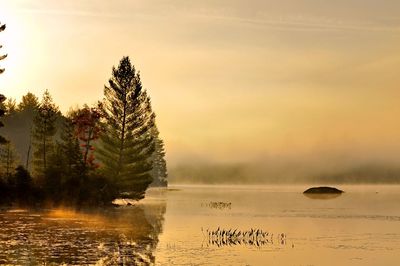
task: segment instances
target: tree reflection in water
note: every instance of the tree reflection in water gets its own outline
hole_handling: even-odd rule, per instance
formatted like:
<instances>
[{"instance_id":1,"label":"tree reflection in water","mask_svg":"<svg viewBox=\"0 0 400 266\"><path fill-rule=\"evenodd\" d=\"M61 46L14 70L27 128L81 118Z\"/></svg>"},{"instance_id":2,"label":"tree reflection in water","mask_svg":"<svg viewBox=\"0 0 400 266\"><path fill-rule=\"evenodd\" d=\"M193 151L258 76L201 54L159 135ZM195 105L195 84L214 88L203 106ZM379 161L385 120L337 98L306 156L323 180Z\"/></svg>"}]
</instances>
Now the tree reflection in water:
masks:
<instances>
[{"instance_id":1,"label":"tree reflection in water","mask_svg":"<svg viewBox=\"0 0 400 266\"><path fill-rule=\"evenodd\" d=\"M154 252L158 242L158 238L162 230L166 206L165 202L161 202L126 208L79 212L75 212L63 210L41 211L0 211L0 264L34 265L39 264L58 264L79 265L86 264L109 265L151 265L155 263Z\"/></svg>"}]
</instances>

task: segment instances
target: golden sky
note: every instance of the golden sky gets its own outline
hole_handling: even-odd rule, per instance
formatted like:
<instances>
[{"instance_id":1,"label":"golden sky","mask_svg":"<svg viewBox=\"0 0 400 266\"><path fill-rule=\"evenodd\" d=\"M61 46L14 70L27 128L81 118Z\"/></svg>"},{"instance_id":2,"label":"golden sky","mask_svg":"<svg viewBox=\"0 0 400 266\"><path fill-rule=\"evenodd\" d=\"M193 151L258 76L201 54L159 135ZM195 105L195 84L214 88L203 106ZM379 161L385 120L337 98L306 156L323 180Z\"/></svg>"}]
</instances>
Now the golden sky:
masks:
<instances>
[{"instance_id":1,"label":"golden sky","mask_svg":"<svg viewBox=\"0 0 400 266\"><path fill-rule=\"evenodd\" d=\"M289 156L331 154L338 156L395 158L400 152L400 25L400 1L378 0L282 0L278 1L260 0L206 0L198 1L176 0L109 0L54 1L0 0L0 21L7 24L7 30L0 35L0 40L10 57L1 64L7 69L0 79L0 90L4 95L18 99L29 90L39 96L48 88L63 112L71 106L94 102L102 97L102 90L111 73L111 67L117 64L122 56L129 55L141 73L143 83L151 95L161 134L166 142L168 157L173 164L188 157L204 160L235 161L261 159L266 156L283 155Z\"/></svg>"}]
</instances>

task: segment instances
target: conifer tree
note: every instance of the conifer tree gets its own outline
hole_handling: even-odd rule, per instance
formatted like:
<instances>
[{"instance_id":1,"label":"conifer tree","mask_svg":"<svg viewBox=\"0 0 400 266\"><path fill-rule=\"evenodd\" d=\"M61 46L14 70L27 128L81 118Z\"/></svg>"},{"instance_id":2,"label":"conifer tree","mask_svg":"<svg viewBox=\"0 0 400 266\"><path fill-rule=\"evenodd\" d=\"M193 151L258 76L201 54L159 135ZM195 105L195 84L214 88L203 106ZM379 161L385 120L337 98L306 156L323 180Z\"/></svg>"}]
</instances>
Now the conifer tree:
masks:
<instances>
[{"instance_id":1,"label":"conifer tree","mask_svg":"<svg viewBox=\"0 0 400 266\"><path fill-rule=\"evenodd\" d=\"M76 204L79 197L79 192L82 184L86 179L87 176L84 170L82 157L79 142L75 135L75 127L72 121L71 117L63 117L60 129L61 133L59 139L55 141L54 147L48 156L46 169L44 177L39 183L42 187L44 196L55 205L62 203L65 204Z\"/></svg>"},{"instance_id":2,"label":"conifer tree","mask_svg":"<svg viewBox=\"0 0 400 266\"><path fill-rule=\"evenodd\" d=\"M155 147L153 137L150 131L154 124L155 116L151 108L150 98L142 87L139 73L137 73L129 58L130 57L123 57L117 68L113 67L112 76L109 81L109 85L105 86L104 93L105 97L102 105L103 116L105 120L106 133L101 136L101 146L98 152L102 164L102 168L106 176L112 179L113 184L118 188L121 196L136 199L142 199L147 188L152 181L151 173L152 165L152 157Z\"/></svg>"},{"instance_id":3,"label":"conifer tree","mask_svg":"<svg viewBox=\"0 0 400 266\"><path fill-rule=\"evenodd\" d=\"M0 94L0 106L1 104L0 111L0 117L4 116L5 112L5 109L3 103L6 99L6 98L4 95ZM0 32L4 31L6 29L6 25L4 23L3 26L0 22ZM7 142L7 141L4 137L0 136L0 144L3 144ZM8 56L6 55L1 55L0 53L0 61L6 58ZM0 68L0 74L2 74L5 70L2 68ZM3 127L4 125L1 121L0 123L0 127ZM0 45L0 48L2 48L2 45Z\"/></svg>"},{"instance_id":4,"label":"conifer tree","mask_svg":"<svg viewBox=\"0 0 400 266\"><path fill-rule=\"evenodd\" d=\"M40 104L38 99L37 96L30 92L29 91L26 95L22 96L21 102L19 103L17 107L18 111L23 112L27 112L32 114L37 108L39 105Z\"/></svg>"},{"instance_id":5,"label":"conifer tree","mask_svg":"<svg viewBox=\"0 0 400 266\"><path fill-rule=\"evenodd\" d=\"M5 102L6 98L4 95L0 94L0 117L4 116L6 112L6 109L4 105L4 100ZM7 143L6 137L5 139L3 136L0 136L0 144L3 144ZM4 127L4 123L0 121L0 128L3 127Z\"/></svg>"},{"instance_id":6,"label":"conifer tree","mask_svg":"<svg viewBox=\"0 0 400 266\"><path fill-rule=\"evenodd\" d=\"M53 139L56 133L56 128L55 124L57 119L59 116L59 112L58 107L54 103L47 89L44 94L41 102L38 108L34 120L33 138L34 152L34 161L33 159L36 174L42 177L44 177L47 167L47 162L50 155L53 149L54 145Z\"/></svg>"},{"instance_id":7,"label":"conifer tree","mask_svg":"<svg viewBox=\"0 0 400 266\"><path fill-rule=\"evenodd\" d=\"M33 122L34 118L36 115L38 108L40 104L37 96L30 92L27 93L27 94L23 96L21 102L18 104L17 108L20 118L24 123L23 127L28 129L29 131L27 142L26 158L25 163L25 167L29 172L29 166L31 159L32 142L33 126Z\"/></svg>"},{"instance_id":8,"label":"conifer tree","mask_svg":"<svg viewBox=\"0 0 400 266\"><path fill-rule=\"evenodd\" d=\"M6 29L6 25L5 24L1 24L0 22L0 32L4 31ZM5 55L1 55L0 53L0 61L6 58L7 57L6 53ZM5 70L6 69L0 68L0 74L2 74ZM0 45L0 48L2 48L2 45Z\"/></svg>"},{"instance_id":9,"label":"conifer tree","mask_svg":"<svg viewBox=\"0 0 400 266\"><path fill-rule=\"evenodd\" d=\"M7 116L8 115L13 114L17 111L17 107L16 100L13 98L8 98L5 102L4 104Z\"/></svg>"},{"instance_id":10,"label":"conifer tree","mask_svg":"<svg viewBox=\"0 0 400 266\"><path fill-rule=\"evenodd\" d=\"M155 141L155 150L153 154L153 166L152 173L153 181L152 186L161 187L166 187L168 183L167 180L168 173L167 172L167 166L165 158L165 151L164 144L163 140L159 137L159 132L156 126L152 129L152 131L153 137Z\"/></svg>"},{"instance_id":11,"label":"conifer tree","mask_svg":"<svg viewBox=\"0 0 400 266\"><path fill-rule=\"evenodd\" d=\"M61 136L61 140L60 145L63 156L65 159L67 175L73 175L82 174L83 164L84 164L79 141L75 134L75 128L73 120L71 116L64 118L64 121Z\"/></svg>"},{"instance_id":12,"label":"conifer tree","mask_svg":"<svg viewBox=\"0 0 400 266\"><path fill-rule=\"evenodd\" d=\"M0 153L0 160L2 173L9 179L13 174L16 167L18 163L18 159L17 154L14 147L10 141L8 141L8 142L2 145L1 144Z\"/></svg>"}]
</instances>

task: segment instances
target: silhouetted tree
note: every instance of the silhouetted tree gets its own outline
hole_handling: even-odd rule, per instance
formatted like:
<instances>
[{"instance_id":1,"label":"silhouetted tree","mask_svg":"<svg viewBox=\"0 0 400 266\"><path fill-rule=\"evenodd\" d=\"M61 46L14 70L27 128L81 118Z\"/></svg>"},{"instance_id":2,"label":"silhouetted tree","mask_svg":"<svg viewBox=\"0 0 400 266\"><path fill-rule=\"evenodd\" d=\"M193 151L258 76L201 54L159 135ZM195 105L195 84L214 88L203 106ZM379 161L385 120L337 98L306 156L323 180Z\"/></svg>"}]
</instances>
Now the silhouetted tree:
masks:
<instances>
[{"instance_id":1,"label":"silhouetted tree","mask_svg":"<svg viewBox=\"0 0 400 266\"><path fill-rule=\"evenodd\" d=\"M11 113L7 112L3 119L4 122L7 126L1 129L1 134L3 135L14 144L16 149L20 156L21 162L23 162L26 168L29 172L31 158L32 148L32 142L33 122L39 103L37 98L33 93L28 93L23 96L21 102L17 106L16 110Z\"/></svg>"},{"instance_id":2,"label":"silhouetted tree","mask_svg":"<svg viewBox=\"0 0 400 266\"><path fill-rule=\"evenodd\" d=\"M37 96L30 92L29 91L26 95L22 96L21 102L18 105L18 111L23 112L27 112L31 113L35 111L39 106L39 100Z\"/></svg>"},{"instance_id":3,"label":"silhouetted tree","mask_svg":"<svg viewBox=\"0 0 400 266\"><path fill-rule=\"evenodd\" d=\"M19 204L22 205L32 204L31 200L34 195L34 190L32 178L27 170L22 166L18 166L15 170L14 179L15 191L15 195Z\"/></svg>"},{"instance_id":4,"label":"silhouetted tree","mask_svg":"<svg viewBox=\"0 0 400 266\"><path fill-rule=\"evenodd\" d=\"M67 169L67 174L70 175L80 173L83 169L84 162L82 154L80 149L80 145L78 137L76 136L74 122L72 117L65 117L61 135L61 141L59 144L61 147L62 152L66 162Z\"/></svg>"},{"instance_id":5,"label":"silhouetted tree","mask_svg":"<svg viewBox=\"0 0 400 266\"><path fill-rule=\"evenodd\" d=\"M155 141L155 150L153 154L153 167L152 172L153 182L150 186L162 187L167 186L168 182L167 181L168 172L167 174L167 166L165 158L165 151L164 144L163 140L159 137L159 132L156 126L154 126L152 130L153 137Z\"/></svg>"},{"instance_id":6,"label":"silhouetted tree","mask_svg":"<svg viewBox=\"0 0 400 266\"><path fill-rule=\"evenodd\" d=\"M0 104L4 104L3 103L6 99L6 97L4 95L0 94ZM0 117L4 116L5 112L5 111L4 107L0 107ZM0 32L4 31L6 29L6 25L0 23ZM0 144L2 143L6 143L7 140L2 136L0 136ZM6 58L8 56L6 55L1 55L0 53L0 61ZM0 74L2 74L5 70L2 68L0 68ZM4 125L1 121L0 123L0 127L3 127ZM0 48L2 48L2 45L0 45Z\"/></svg>"},{"instance_id":7,"label":"silhouetted tree","mask_svg":"<svg viewBox=\"0 0 400 266\"><path fill-rule=\"evenodd\" d=\"M28 145L27 145L25 166L27 171L29 171L29 166L31 154L32 146L33 123L33 120L38 109L39 105L39 101L37 96L32 93L28 92L27 94L23 96L21 101L18 105L17 109L21 120L25 122L24 123L23 127L29 130L26 138L28 141Z\"/></svg>"},{"instance_id":8,"label":"silhouetted tree","mask_svg":"<svg viewBox=\"0 0 400 266\"><path fill-rule=\"evenodd\" d=\"M58 108L54 103L48 91L46 90L43 96L43 98L37 110L36 115L34 119L33 142L34 146L34 162L36 174L42 177L44 177L47 167L47 162L48 158L51 154L54 144L53 139L56 133L56 127L55 123L60 114Z\"/></svg>"},{"instance_id":9,"label":"silhouetted tree","mask_svg":"<svg viewBox=\"0 0 400 266\"><path fill-rule=\"evenodd\" d=\"M5 24L1 24L0 22L0 32L4 31L6 29L6 25ZM6 55L0 55L0 61L6 58L8 56ZM0 74L4 72L5 70L2 68L0 68ZM0 48L2 48L2 45L0 45Z\"/></svg>"},{"instance_id":10,"label":"silhouetted tree","mask_svg":"<svg viewBox=\"0 0 400 266\"><path fill-rule=\"evenodd\" d=\"M87 176L84 167L83 158L80 147L79 141L75 134L75 128L70 114L68 117L64 118L63 125L61 132L60 141L56 145L56 151L50 159L50 166L47 175L49 176L48 181L50 181L47 188L56 192L59 201L63 201L64 204L75 205L79 200L82 183L86 180ZM60 190L49 185L51 184L60 186ZM54 201L54 194L52 199Z\"/></svg>"},{"instance_id":11,"label":"silhouetted tree","mask_svg":"<svg viewBox=\"0 0 400 266\"><path fill-rule=\"evenodd\" d=\"M17 166L18 162L17 154L16 153L15 149L10 141L8 141L8 142L0 146L0 158L1 168L2 172L7 179L8 179L12 176L16 166Z\"/></svg>"},{"instance_id":12,"label":"silhouetted tree","mask_svg":"<svg viewBox=\"0 0 400 266\"><path fill-rule=\"evenodd\" d=\"M5 102L4 104L6 112L6 114L14 114L16 112L17 108L16 100L13 98L8 98Z\"/></svg>"},{"instance_id":13,"label":"silhouetted tree","mask_svg":"<svg viewBox=\"0 0 400 266\"><path fill-rule=\"evenodd\" d=\"M3 103L6 99L6 97L4 95L0 94L0 117L4 116L5 112L6 112L5 107ZM0 137L0 144L3 144L7 142L7 139L5 137L1 136ZM4 125L4 124L1 120L0 122L0 128L5 126Z\"/></svg>"},{"instance_id":14,"label":"silhouetted tree","mask_svg":"<svg viewBox=\"0 0 400 266\"><path fill-rule=\"evenodd\" d=\"M56 143L53 148L51 153L47 154L47 165L43 180L41 184L44 190L44 193L46 197L48 202L56 205L60 203L63 199L64 187L64 182L71 177L66 175L67 171L67 166L66 157L60 144Z\"/></svg>"},{"instance_id":15,"label":"silhouetted tree","mask_svg":"<svg viewBox=\"0 0 400 266\"><path fill-rule=\"evenodd\" d=\"M106 129L106 133L101 136L101 148L98 150L105 175L110 178L117 187L121 196L136 199L141 199L152 180L150 172L152 168L152 163L151 158L155 148L153 137L150 131L154 124L155 116L151 108L150 100L145 90L143 89L139 74L131 63L129 57L123 57L119 64L118 68L113 67L112 76L109 81L109 85L105 86L104 93L105 97L102 106L103 115L105 119Z\"/></svg>"}]
</instances>

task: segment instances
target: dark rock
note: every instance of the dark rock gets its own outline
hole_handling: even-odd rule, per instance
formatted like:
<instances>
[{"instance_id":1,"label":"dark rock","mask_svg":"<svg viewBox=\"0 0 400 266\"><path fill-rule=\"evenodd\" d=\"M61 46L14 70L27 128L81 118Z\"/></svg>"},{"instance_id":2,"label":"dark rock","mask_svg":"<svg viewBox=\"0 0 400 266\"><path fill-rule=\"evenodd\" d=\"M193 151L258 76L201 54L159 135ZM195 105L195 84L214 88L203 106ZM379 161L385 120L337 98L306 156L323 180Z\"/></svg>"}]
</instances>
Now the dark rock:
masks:
<instances>
[{"instance_id":1,"label":"dark rock","mask_svg":"<svg viewBox=\"0 0 400 266\"><path fill-rule=\"evenodd\" d=\"M344 192L344 191L338 189L333 187L312 187L303 192L303 193L308 194L340 194Z\"/></svg>"}]
</instances>

